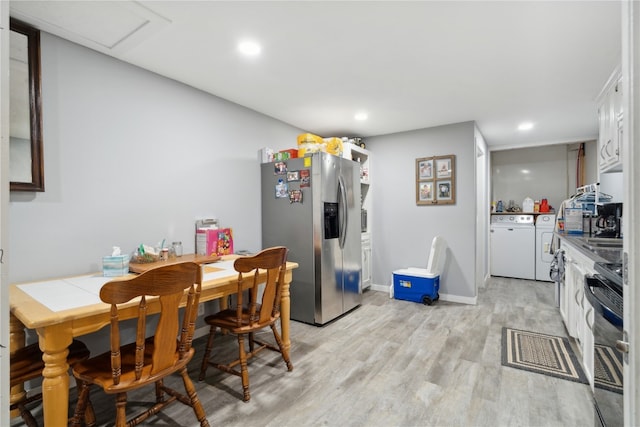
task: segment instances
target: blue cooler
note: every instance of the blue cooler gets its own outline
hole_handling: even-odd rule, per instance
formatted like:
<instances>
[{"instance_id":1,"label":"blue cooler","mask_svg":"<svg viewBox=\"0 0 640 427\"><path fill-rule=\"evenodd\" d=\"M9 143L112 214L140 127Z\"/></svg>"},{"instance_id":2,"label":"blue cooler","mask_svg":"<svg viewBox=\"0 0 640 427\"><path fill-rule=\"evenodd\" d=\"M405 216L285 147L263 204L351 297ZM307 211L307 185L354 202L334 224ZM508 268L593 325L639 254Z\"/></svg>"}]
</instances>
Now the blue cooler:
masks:
<instances>
[{"instance_id":1,"label":"blue cooler","mask_svg":"<svg viewBox=\"0 0 640 427\"><path fill-rule=\"evenodd\" d=\"M440 275L429 274L428 270L419 268L409 268L394 271L392 274L393 278L393 294L395 299L422 303L426 305L430 305L435 301L439 299L439 287Z\"/></svg>"}]
</instances>

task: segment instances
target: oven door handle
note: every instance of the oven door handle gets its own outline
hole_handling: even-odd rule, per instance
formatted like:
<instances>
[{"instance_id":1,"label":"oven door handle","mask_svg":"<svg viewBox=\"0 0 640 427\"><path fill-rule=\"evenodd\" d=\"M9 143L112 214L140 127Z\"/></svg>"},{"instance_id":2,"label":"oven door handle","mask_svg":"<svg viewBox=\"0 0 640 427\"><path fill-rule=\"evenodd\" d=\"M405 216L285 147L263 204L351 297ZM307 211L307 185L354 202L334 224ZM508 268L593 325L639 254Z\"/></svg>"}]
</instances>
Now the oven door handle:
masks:
<instances>
[{"instance_id":1,"label":"oven door handle","mask_svg":"<svg viewBox=\"0 0 640 427\"><path fill-rule=\"evenodd\" d=\"M602 287L601 282L598 278L589 275L585 275L584 284L584 291L587 298L590 302L595 310L603 315L604 318L610 323L615 326L620 326L615 324L609 316L613 316L622 326L622 319L607 303L601 299L593 292L592 287Z\"/></svg>"}]
</instances>

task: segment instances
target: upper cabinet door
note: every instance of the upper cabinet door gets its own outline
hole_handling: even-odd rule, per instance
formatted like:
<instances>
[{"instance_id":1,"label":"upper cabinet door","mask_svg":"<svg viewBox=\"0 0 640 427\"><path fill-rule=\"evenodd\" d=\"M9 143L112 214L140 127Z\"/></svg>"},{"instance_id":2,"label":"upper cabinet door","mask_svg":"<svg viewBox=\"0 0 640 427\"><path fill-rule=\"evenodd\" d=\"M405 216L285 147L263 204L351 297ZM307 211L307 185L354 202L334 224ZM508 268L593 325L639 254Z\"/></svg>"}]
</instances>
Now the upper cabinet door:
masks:
<instances>
[{"instance_id":1,"label":"upper cabinet door","mask_svg":"<svg viewBox=\"0 0 640 427\"><path fill-rule=\"evenodd\" d=\"M622 137L622 122L623 116L621 75L618 69L611 76L600 95L598 101L599 131L598 147L599 159L599 173L618 172L622 171L622 149L621 145Z\"/></svg>"}]
</instances>

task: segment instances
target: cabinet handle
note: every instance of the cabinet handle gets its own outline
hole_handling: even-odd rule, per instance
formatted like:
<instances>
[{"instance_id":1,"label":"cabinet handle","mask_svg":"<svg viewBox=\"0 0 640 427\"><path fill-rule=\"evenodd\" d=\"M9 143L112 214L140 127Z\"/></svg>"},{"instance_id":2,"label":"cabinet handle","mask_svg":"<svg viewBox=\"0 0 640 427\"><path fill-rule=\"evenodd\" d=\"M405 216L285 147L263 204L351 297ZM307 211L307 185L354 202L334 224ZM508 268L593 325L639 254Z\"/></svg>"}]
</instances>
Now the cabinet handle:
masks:
<instances>
[{"instance_id":1,"label":"cabinet handle","mask_svg":"<svg viewBox=\"0 0 640 427\"><path fill-rule=\"evenodd\" d=\"M574 300L578 306L579 304L580 306L580 303L577 298L579 291L580 290L577 290L574 295Z\"/></svg>"},{"instance_id":2,"label":"cabinet handle","mask_svg":"<svg viewBox=\"0 0 640 427\"><path fill-rule=\"evenodd\" d=\"M580 301L577 301L578 305L583 309L584 309L584 293L582 292L582 288L579 287L576 292L576 298ZM584 276L583 274L582 276Z\"/></svg>"},{"instance_id":3,"label":"cabinet handle","mask_svg":"<svg viewBox=\"0 0 640 427\"><path fill-rule=\"evenodd\" d=\"M621 340L617 340L615 346L616 349L621 353L625 354L629 353L630 347L629 343Z\"/></svg>"},{"instance_id":4,"label":"cabinet handle","mask_svg":"<svg viewBox=\"0 0 640 427\"><path fill-rule=\"evenodd\" d=\"M593 308L589 308L586 313L585 316L585 321L587 326L592 333L593 331L593 325L589 323L589 316L590 314L593 310Z\"/></svg>"}]
</instances>

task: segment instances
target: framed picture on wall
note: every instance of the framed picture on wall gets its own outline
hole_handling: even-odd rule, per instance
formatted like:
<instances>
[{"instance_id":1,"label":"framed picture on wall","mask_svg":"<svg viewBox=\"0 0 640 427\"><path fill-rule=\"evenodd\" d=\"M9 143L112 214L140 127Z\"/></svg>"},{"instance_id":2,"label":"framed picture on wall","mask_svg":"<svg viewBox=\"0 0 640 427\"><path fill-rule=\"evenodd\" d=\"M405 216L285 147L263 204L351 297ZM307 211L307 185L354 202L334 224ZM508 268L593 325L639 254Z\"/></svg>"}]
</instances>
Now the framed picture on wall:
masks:
<instances>
[{"instance_id":1,"label":"framed picture on wall","mask_svg":"<svg viewBox=\"0 0 640 427\"><path fill-rule=\"evenodd\" d=\"M419 171L419 179L432 179L433 177L433 161L434 160L430 159L428 160L420 161L418 165Z\"/></svg>"},{"instance_id":2,"label":"framed picture on wall","mask_svg":"<svg viewBox=\"0 0 640 427\"><path fill-rule=\"evenodd\" d=\"M416 205L439 205L455 204L455 155L446 155L421 158L416 159Z\"/></svg>"},{"instance_id":3,"label":"framed picture on wall","mask_svg":"<svg viewBox=\"0 0 640 427\"><path fill-rule=\"evenodd\" d=\"M421 182L418 184L419 188L419 193L418 197L419 201L433 201L434 199L433 188L433 183L434 182L431 181L427 182Z\"/></svg>"},{"instance_id":4,"label":"framed picture on wall","mask_svg":"<svg viewBox=\"0 0 640 427\"><path fill-rule=\"evenodd\" d=\"M452 169L451 162L452 164L452 159L448 156L443 156L443 157L436 159L437 177L438 179L443 178L447 178L451 177Z\"/></svg>"},{"instance_id":5,"label":"framed picture on wall","mask_svg":"<svg viewBox=\"0 0 640 427\"><path fill-rule=\"evenodd\" d=\"M450 200L452 196L452 186L450 180L443 180L441 181L436 181L437 193L437 199L441 201Z\"/></svg>"}]
</instances>

